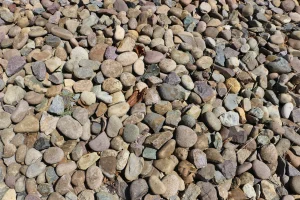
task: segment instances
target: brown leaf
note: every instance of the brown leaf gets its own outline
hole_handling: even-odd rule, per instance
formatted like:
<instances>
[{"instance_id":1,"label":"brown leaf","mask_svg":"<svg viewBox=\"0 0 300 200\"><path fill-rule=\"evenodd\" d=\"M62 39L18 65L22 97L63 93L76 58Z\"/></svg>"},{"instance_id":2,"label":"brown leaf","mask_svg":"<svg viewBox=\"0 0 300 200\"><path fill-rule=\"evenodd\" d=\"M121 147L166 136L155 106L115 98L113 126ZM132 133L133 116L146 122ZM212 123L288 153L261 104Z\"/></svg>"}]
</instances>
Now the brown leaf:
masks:
<instances>
[{"instance_id":1,"label":"brown leaf","mask_svg":"<svg viewBox=\"0 0 300 200\"><path fill-rule=\"evenodd\" d=\"M145 48L144 47L140 45L137 45L134 47L134 51L137 53L138 57L146 55L145 54Z\"/></svg>"},{"instance_id":2,"label":"brown leaf","mask_svg":"<svg viewBox=\"0 0 300 200\"><path fill-rule=\"evenodd\" d=\"M146 88L145 88L140 92L137 90L135 90L131 96L129 98L127 102L130 106L131 107L137 103L138 102L142 101L144 97L144 96L146 93Z\"/></svg>"}]
</instances>

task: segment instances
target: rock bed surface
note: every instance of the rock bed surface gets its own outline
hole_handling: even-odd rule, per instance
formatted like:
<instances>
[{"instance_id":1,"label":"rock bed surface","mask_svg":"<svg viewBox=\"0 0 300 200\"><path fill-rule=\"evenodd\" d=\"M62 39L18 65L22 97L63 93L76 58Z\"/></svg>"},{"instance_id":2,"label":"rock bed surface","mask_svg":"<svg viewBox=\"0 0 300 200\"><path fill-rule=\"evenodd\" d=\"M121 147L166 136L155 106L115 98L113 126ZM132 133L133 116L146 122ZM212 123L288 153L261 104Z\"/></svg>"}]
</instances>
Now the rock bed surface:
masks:
<instances>
[{"instance_id":1,"label":"rock bed surface","mask_svg":"<svg viewBox=\"0 0 300 200\"><path fill-rule=\"evenodd\" d=\"M300 6L297 0L258 0L252 1L218 0L199 1L185 0L155 0L151 1L117 0L18 0L14 1L1 0L0 12L0 199L7 200L99 200L138 199L153 200L166 199L177 200L258 199L275 200L279 199L290 200L300 198L300 66Z\"/></svg>"}]
</instances>

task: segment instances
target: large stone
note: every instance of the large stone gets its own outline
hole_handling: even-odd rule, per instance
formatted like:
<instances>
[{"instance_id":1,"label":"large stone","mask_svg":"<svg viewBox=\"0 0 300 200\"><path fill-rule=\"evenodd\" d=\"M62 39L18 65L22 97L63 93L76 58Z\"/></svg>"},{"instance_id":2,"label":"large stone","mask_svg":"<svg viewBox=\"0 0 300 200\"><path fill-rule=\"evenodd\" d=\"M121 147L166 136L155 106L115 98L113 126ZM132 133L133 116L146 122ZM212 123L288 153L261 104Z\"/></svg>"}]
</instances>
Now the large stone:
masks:
<instances>
[{"instance_id":1,"label":"large stone","mask_svg":"<svg viewBox=\"0 0 300 200\"><path fill-rule=\"evenodd\" d=\"M6 68L6 72L7 76L11 76L23 69L23 68L26 63L26 62L25 58L24 58L20 56L15 56L11 58L8 61L8 63Z\"/></svg>"},{"instance_id":2,"label":"large stone","mask_svg":"<svg viewBox=\"0 0 300 200\"><path fill-rule=\"evenodd\" d=\"M67 115L58 120L57 124L57 128L62 134L71 139L76 139L80 138L83 132L82 126L81 126L79 122L72 118L71 116Z\"/></svg>"},{"instance_id":3,"label":"large stone","mask_svg":"<svg viewBox=\"0 0 300 200\"><path fill-rule=\"evenodd\" d=\"M15 126L14 129L15 132L24 133L29 133L38 132L39 130L39 120L35 117L31 115L27 115L24 119Z\"/></svg>"}]
</instances>

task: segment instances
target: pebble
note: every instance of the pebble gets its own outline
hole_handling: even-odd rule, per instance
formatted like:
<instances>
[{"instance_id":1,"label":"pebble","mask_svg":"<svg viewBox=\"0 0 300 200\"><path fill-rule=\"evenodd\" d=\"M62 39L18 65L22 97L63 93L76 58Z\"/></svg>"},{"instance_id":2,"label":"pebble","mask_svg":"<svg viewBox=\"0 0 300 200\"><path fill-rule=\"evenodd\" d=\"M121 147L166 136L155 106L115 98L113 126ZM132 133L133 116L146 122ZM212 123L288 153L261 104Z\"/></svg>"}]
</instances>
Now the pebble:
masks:
<instances>
[{"instance_id":1,"label":"pebble","mask_svg":"<svg viewBox=\"0 0 300 200\"><path fill-rule=\"evenodd\" d=\"M169 73L175 70L176 66L176 62L174 60L166 58L164 58L159 62L159 66L160 70L164 73Z\"/></svg>"},{"instance_id":2,"label":"pebble","mask_svg":"<svg viewBox=\"0 0 300 200\"><path fill-rule=\"evenodd\" d=\"M149 185L150 188L153 193L156 194L160 195L165 193L166 192L166 188L162 181L156 176L151 176L148 181Z\"/></svg>"},{"instance_id":3,"label":"pebble","mask_svg":"<svg viewBox=\"0 0 300 200\"><path fill-rule=\"evenodd\" d=\"M101 65L101 70L104 76L111 78L115 78L120 76L122 74L123 70L123 69L122 65L118 62L114 60L105 60Z\"/></svg>"},{"instance_id":4,"label":"pebble","mask_svg":"<svg viewBox=\"0 0 300 200\"><path fill-rule=\"evenodd\" d=\"M221 121L217 118L213 112L208 112L204 113L204 118L209 127L215 131L220 131L221 127Z\"/></svg>"},{"instance_id":5,"label":"pebble","mask_svg":"<svg viewBox=\"0 0 300 200\"><path fill-rule=\"evenodd\" d=\"M175 135L177 144L182 147L187 148L191 147L192 146L196 143L197 137L196 133L190 128L182 125L177 127Z\"/></svg>"},{"instance_id":6,"label":"pebble","mask_svg":"<svg viewBox=\"0 0 300 200\"><path fill-rule=\"evenodd\" d=\"M0 14L0 132L1 137L0 148L0 199L90 199L135 199L153 200L162 198L169 199L294 199L300 193L297 189L299 160L300 84L299 68L300 32L297 27L300 20L300 11L298 3L292 0L252 1L208 1L202 2L187 0L167 1L82 1L82 6L78 6L79 1L65 1L36 0L28 2L4 2Z\"/></svg>"},{"instance_id":7,"label":"pebble","mask_svg":"<svg viewBox=\"0 0 300 200\"><path fill-rule=\"evenodd\" d=\"M50 147L50 148L46 150L43 156L43 160L44 159L46 163L53 164L60 162L63 158L64 156L64 154L63 150L58 147Z\"/></svg>"},{"instance_id":8,"label":"pebble","mask_svg":"<svg viewBox=\"0 0 300 200\"><path fill-rule=\"evenodd\" d=\"M138 179L134 181L133 181L130 187L130 195L131 199L140 199L148 193L148 186L147 182L143 179Z\"/></svg>"},{"instance_id":9,"label":"pebble","mask_svg":"<svg viewBox=\"0 0 300 200\"><path fill-rule=\"evenodd\" d=\"M179 181L176 175L166 175L162 180L162 182L164 185L166 189L166 192L162 194L163 197L168 198L169 198L177 194L179 187Z\"/></svg>"},{"instance_id":10,"label":"pebble","mask_svg":"<svg viewBox=\"0 0 300 200\"><path fill-rule=\"evenodd\" d=\"M86 179L88 187L93 190L94 189L96 189L100 187L103 181L103 179L104 177L100 168L96 166L92 166L88 168L86 174Z\"/></svg>"},{"instance_id":11,"label":"pebble","mask_svg":"<svg viewBox=\"0 0 300 200\"><path fill-rule=\"evenodd\" d=\"M67 115L59 119L57 123L57 128L62 134L71 139L76 139L80 138L83 132L82 126L81 126L79 122L74 119L70 116Z\"/></svg>"},{"instance_id":12,"label":"pebble","mask_svg":"<svg viewBox=\"0 0 300 200\"><path fill-rule=\"evenodd\" d=\"M258 178L263 179L268 179L270 177L271 173L269 167L264 163L258 160L255 160L252 164L252 168L254 172L254 173Z\"/></svg>"}]
</instances>

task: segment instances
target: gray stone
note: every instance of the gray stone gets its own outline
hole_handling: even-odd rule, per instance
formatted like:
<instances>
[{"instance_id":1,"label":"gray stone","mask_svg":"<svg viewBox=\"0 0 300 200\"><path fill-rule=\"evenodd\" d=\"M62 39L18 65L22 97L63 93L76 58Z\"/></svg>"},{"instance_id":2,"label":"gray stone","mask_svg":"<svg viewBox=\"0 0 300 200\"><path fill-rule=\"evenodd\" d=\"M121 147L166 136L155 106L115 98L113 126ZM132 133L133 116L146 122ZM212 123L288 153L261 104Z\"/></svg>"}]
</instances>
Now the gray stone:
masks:
<instances>
[{"instance_id":1,"label":"gray stone","mask_svg":"<svg viewBox=\"0 0 300 200\"><path fill-rule=\"evenodd\" d=\"M72 118L71 116L67 115L59 119L57 124L57 128L62 134L71 139L76 139L80 138L83 132L82 126L81 126L79 122Z\"/></svg>"},{"instance_id":2,"label":"gray stone","mask_svg":"<svg viewBox=\"0 0 300 200\"><path fill-rule=\"evenodd\" d=\"M155 132L153 133L158 133L162 127L165 120L165 119L166 118L161 115L154 113L150 113L146 115L144 119L145 123L149 125L152 130Z\"/></svg>"},{"instance_id":3,"label":"gray stone","mask_svg":"<svg viewBox=\"0 0 300 200\"><path fill-rule=\"evenodd\" d=\"M48 112L58 115L62 115L64 112L64 102L63 97L62 97L58 95L56 95L54 99L53 99L48 111Z\"/></svg>"},{"instance_id":4,"label":"gray stone","mask_svg":"<svg viewBox=\"0 0 300 200\"><path fill-rule=\"evenodd\" d=\"M176 86L165 83L164 83L158 87L158 91L160 95L160 96L163 100L172 101L177 100L181 100L185 99L185 94L183 88L182 88L177 85Z\"/></svg>"},{"instance_id":5,"label":"gray stone","mask_svg":"<svg viewBox=\"0 0 300 200\"><path fill-rule=\"evenodd\" d=\"M281 57L280 57L274 61L267 63L266 65L270 72L279 73L279 74L283 74L291 72L291 68L289 63L288 62L288 61Z\"/></svg>"}]
</instances>

